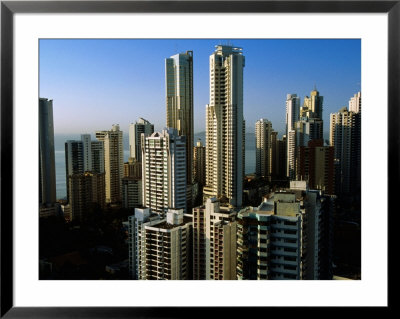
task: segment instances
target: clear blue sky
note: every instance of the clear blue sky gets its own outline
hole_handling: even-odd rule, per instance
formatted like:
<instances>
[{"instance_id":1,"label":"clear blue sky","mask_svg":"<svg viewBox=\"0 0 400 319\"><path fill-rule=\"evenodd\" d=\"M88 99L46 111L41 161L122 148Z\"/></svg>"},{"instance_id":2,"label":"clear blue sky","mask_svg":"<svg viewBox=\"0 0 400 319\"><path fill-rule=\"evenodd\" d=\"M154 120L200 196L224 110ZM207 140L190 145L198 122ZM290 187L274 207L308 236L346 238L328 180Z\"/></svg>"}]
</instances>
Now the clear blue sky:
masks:
<instances>
[{"instance_id":1,"label":"clear blue sky","mask_svg":"<svg viewBox=\"0 0 400 319\"><path fill-rule=\"evenodd\" d=\"M165 71L164 60L172 55L190 50L194 51L194 132L205 131L205 106L209 101L209 58L217 44L231 44L242 48L246 61L244 72L244 114L247 128L253 132L255 122L261 118L268 118L281 137L285 128L285 102L287 93L298 93L303 104L304 96L309 95L315 86L324 98L323 114L325 138L329 129L329 114L337 111L343 106L348 106L348 100L357 92L361 90L361 40L346 39L342 40L304 40L300 39L286 40L210 39L190 40L172 39L150 40L111 39L91 40L40 39L40 97L53 99L54 122L55 134L70 134L93 133L97 130L106 130L111 128L112 124L120 124L121 129L127 134L129 125L141 116L155 124L155 130L161 130L165 125L166 114L165 107Z\"/></svg>"}]
</instances>

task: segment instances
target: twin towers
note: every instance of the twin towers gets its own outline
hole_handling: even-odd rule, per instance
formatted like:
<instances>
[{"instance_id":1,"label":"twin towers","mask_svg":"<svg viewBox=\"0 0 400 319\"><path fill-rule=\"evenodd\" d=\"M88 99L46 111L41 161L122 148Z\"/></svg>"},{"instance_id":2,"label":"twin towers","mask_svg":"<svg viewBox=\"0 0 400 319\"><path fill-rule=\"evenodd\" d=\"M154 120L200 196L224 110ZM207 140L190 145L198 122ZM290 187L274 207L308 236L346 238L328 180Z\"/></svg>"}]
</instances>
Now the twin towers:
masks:
<instances>
[{"instance_id":1,"label":"twin towers","mask_svg":"<svg viewBox=\"0 0 400 319\"><path fill-rule=\"evenodd\" d=\"M245 155L245 123L243 115L243 69L245 65L245 58L242 53L242 49L227 45L217 45L215 50L209 58L210 66L210 102L206 107L206 185L203 189L203 198L214 197L227 200L231 206L238 207L242 206L242 201ZM166 59L166 89L167 127L175 128L179 135L186 135L186 169L187 185L193 185L193 141L194 137L193 94L193 50L178 54Z\"/></svg>"}]
</instances>

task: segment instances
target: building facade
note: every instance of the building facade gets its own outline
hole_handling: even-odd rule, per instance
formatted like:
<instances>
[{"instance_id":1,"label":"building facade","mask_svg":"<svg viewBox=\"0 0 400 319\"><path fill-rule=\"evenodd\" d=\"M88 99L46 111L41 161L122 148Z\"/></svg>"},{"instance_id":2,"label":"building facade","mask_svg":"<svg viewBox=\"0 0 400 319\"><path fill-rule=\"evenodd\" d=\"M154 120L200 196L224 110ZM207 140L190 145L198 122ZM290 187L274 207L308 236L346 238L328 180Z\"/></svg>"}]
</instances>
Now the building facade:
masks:
<instances>
[{"instance_id":1,"label":"building facade","mask_svg":"<svg viewBox=\"0 0 400 319\"><path fill-rule=\"evenodd\" d=\"M286 176L292 179L295 175L295 171L296 139L296 123L299 119L300 111L300 98L295 94L287 94L286 103L286 136L287 140L286 147L287 145L286 157L287 161L286 170Z\"/></svg>"},{"instance_id":2,"label":"building facade","mask_svg":"<svg viewBox=\"0 0 400 319\"><path fill-rule=\"evenodd\" d=\"M188 51L184 53L177 54L165 60L166 86L166 105L167 113L166 126L177 129L179 135L186 136L186 157L187 184L191 185L193 181L193 143L194 135L193 112L193 51Z\"/></svg>"},{"instance_id":3,"label":"building facade","mask_svg":"<svg viewBox=\"0 0 400 319\"><path fill-rule=\"evenodd\" d=\"M138 178L134 177L123 177L122 180L122 208L133 209L138 207L142 207L143 204L142 199L143 201L142 190L142 180Z\"/></svg>"},{"instance_id":4,"label":"building facade","mask_svg":"<svg viewBox=\"0 0 400 319\"><path fill-rule=\"evenodd\" d=\"M339 112L330 114L330 145L334 147L335 175L336 184L335 188L337 193L350 194L360 194L361 190L361 113L355 113L347 110L347 107L343 107Z\"/></svg>"},{"instance_id":5,"label":"building facade","mask_svg":"<svg viewBox=\"0 0 400 319\"><path fill-rule=\"evenodd\" d=\"M261 119L256 122L255 126L256 148L256 175L264 177L271 176L273 160L272 155L273 150L272 129L272 123L266 119Z\"/></svg>"},{"instance_id":6,"label":"building facade","mask_svg":"<svg viewBox=\"0 0 400 319\"><path fill-rule=\"evenodd\" d=\"M106 196L106 203L119 204L122 200L122 179L124 172L123 141L123 133L120 129L118 124L112 126L111 131L96 131L96 138L104 143L104 154L105 174Z\"/></svg>"},{"instance_id":7,"label":"building facade","mask_svg":"<svg viewBox=\"0 0 400 319\"><path fill-rule=\"evenodd\" d=\"M186 186L186 136L179 136L177 130L172 128L166 128L161 133L156 132L151 135L146 137L142 134L142 150L143 166L142 164L143 205L151 210L164 216L169 208L182 209L186 212L186 195L187 191Z\"/></svg>"},{"instance_id":8,"label":"building facade","mask_svg":"<svg viewBox=\"0 0 400 319\"><path fill-rule=\"evenodd\" d=\"M68 180L69 188L69 203L71 214L71 221L83 221L89 214L94 212L98 209L104 209L105 205L105 174L92 172L87 171L87 172L79 174L80 173L69 175Z\"/></svg>"},{"instance_id":9,"label":"building facade","mask_svg":"<svg viewBox=\"0 0 400 319\"><path fill-rule=\"evenodd\" d=\"M205 204L201 206L193 208L193 279L198 280L236 280L236 217L237 211L231 206L227 205L223 205L215 198L208 198Z\"/></svg>"},{"instance_id":10,"label":"building facade","mask_svg":"<svg viewBox=\"0 0 400 319\"><path fill-rule=\"evenodd\" d=\"M310 92L310 97L306 96L304 100L303 106L301 111L307 113L304 115L310 118L317 118L321 120L322 120L323 108L323 96L320 96L319 92L318 92L315 87L314 90Z\"/></svg>"},{"instance_id":11,"label":"building facade","mask_svg":"<svg viewBox=\"0 0 400 319\"><path fill-rule=\"evenodd\" d=\"M198 140L194 149L194 153L193 151L194 157L193 156L194 170L194 181L197 182L202 193L202 189L206 183L206 155L205 146L200 142L202 141Z\"/></svg>"},{"instance_id":12,"label":"building facade","mask_svg":"<svg viewBox=\"0 0 400 319\"><path fill-rule=\"evenodd\" d=\"M46 98L39 98L39 205L43 205L47 206L52 205L56 202L56 178L55 163L54 140L53 108L53 101Z\"/></svg>"},{"instance_id":13,"label":"building facade","mask_svg":"<svg viewBox=\"0 0 400 319\"><path fill-rule=\"evenodd\" d=\"M245 65L245 59L242 53L242 49L223 45L217 45L215 51L210 57L210 102L206 107L206 185L204 188L204 197L215 197L219 198L223 196L229 199L230 204L237 207L242 206L244 168L244 149L245 131L243 113L243 69Z\"/></svg>"},{"instance_id":14,"label":"building facade","mask_svg":"<svg viewBox=\"0 0 400 319\"><path fill-rule=\"evenodd\" d=\"M65 159L66 171L67 193L67 200L69 200L69 177L75 174L82 174L86 172L91 172L101 174L105 172L104 161L104 145L102 141L91 141L91 134L81 134L81 140L67 140L65 143Z\"/></svg>"},{"instance_id":15,"label":"building facade","mask_svg":"<svg viewBox=\"0 0 400 319\"><path fill-rule=\"evenodd\" d=\"M332 146L324 145L324 142L321 138L316 140L309 141L307 146L300 146L299 150L297 166L297 180L307 180L309 185L310 189L323 190L326 194L335 195L335 179L334 156L334 147Z\"/></svg>"},{"instance_id":16,"label":"building facade","mask_svg":"<svg viewBox=\"0 0 400 319\"><path fill-rule=\"evenodd\" d=\"M131 123L129 127L129 157L134 159L135 161L142 162L141 153L141 134L150 135L154 132L154 125L145 119L139 118L135 123Z\"/></svg>"},{"instance_id":17,"label":"building facade","mask_svg":"<svg viewBox=\"0 0 400 319\"><path fill-rule=\"evenodd\" d=\"M332 206L333 200L331 196L325 196L319 191L308 189L308 184L304 181L292 181L289 189L269 194L261 205L257 207L248 207L243 209L238 213L237 250L237 280L260 280L264 279L273 280L307 280L332 279L332 245L333 241L332 222L333 211Z\"/></svg>"},{"instance_id":18,"label":"building facade","mask_svg":"<svg viewBox=\"0 0 400 319\"><path fill-rule=\"evenodd\" d=\"M162 219L155 217L151 218L149 210L138 209L135 213L135 217L130 217L130 228L132 232L130 255L131 273L136 279L147 280L187 280L192 279L192 256L191 252L192 242L192 218L184 214L182 210L167 210L166 218Z\"/></svg>"}]
</instances>

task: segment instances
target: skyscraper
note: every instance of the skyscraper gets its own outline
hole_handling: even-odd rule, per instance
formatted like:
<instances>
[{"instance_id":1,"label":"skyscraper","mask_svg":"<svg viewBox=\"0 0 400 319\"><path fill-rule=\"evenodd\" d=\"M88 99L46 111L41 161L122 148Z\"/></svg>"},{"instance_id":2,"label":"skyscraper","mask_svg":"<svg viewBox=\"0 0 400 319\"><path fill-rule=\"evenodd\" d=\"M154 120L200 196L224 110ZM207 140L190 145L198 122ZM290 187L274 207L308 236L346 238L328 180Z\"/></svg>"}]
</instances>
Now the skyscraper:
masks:
<instances>
[{"instance_id":1,"label":"skyscraper","mask_svg":"<svg viewBox=\"0 0 400 319\"><path fill-rule=\"evenodd\" d=\"M202 141L198 140L194 149L194 181L198 183L201 188L205 185L206 179L205 162L206 164L205 151L205 146L200 142Z\"/></svg>"},{"instance_id":2,"label":"skyscraper","mask_svg":"<svg viewBox=\"0 0 400 319\"><path fill-rule=\"evenodd\" d=\"M343 107L339 112L330 114L330 145L334 146L335 154L336 186L335 188L337 193L356 194L360 192L361 188L361 112L357 113L348 111L347 107Z\"/></svg>"},{"instance_id":3,"label":"skyscraper","mask_svg":"<svg viewBox=\"0 0 400 319\"><path fill-rule=\"evenodd\" d=\"M286 142L287 150L287 171L286 173L288 178L294 178L295 174L295 160L296 151L295 130L296 128L295 123L299 120L300 110L300 98L295 94L287 94L286 103L286 130L287 144Z\"/></svg>"},{"instance_id":4,"label":"skyscraper","mask_svg":"<svg viewBox=\"0 0 400 319\"><path fill-rule=\"evenodd\" d=\"M323 121L318 118L312 118L304 117L295 123L296 139L296 147L297 149L302 146L307 146L309 141L323 139Z\"/></svg>"},{"instance_id":5,"label":"skyscraper","mask_svg":"<svg viewBox=\"0 0 400 319\"><path fill-rule=\"evenodd\" d=\"M272 169L272 123L266 119L261 119L255 123L256 147L256 175L266 177L271 175Z\"/></svg>"},{"instance_id":6,"label":"skyscraper","mask_svg":"<svg viewBox=\"0 0 400 319\"><path fill-rule=\"evenodd\" d=\"M315 87L314 90L310 92L310 97L306 96L304 99L304 101L302 109L310 111L309 116L311 118L317 118L322 120L323 106L323 96L320 96L318 91L317 91Z\"/></svg>"},{"instance_id":7,"label":"skyscraper","mask_svg":"<svg viewBox=\"0 0 400 319\"><path fill-rule=\"evenodd\" d=\"M104 143L104 155L105 171L106 193L106 203L120 203L122 199L122 179L124 171L123 144L123 132L119 128L119 124L113 125L111 131L96 131L96 138Z\"/></svg>"},{"instance_id":8,"label":"skyscraper","mask_svg":"<svg viewBox=\"0 0 400 319\"><path fill-rule=\"evenodd\" d=\"M237 211L229 205L223 205L215 198L208 198L204 205L193 208L193 279L198 280L219 280L226 279L231 280L236 279L236 217Z\"/></svg>"},{"instance_id":9,"label":"skyscraper","mask_svg":"<svg viewBox=\"0 0 400 319\"><path fill-rule=\"evenodd\" d=\"M298 94L287 94L286 103L286 136L290 130L295 130L295 123L299 120L300 116L300 98L296 95Z\"/></svg>"},{"instance_id":10,"label":"skyscraper","mask_svg":"<svg viewBox=\"0 0 400 319\"><path fill-rule=\"evenodd\" d=\"M99 208L103 209L105 205L105 186L104 173L98 173L87 171L84 173L78 173L68 176L68 192L69 204L71 211L71 220L83 220L90 213Z\"/></svg>"},{"instance_id":11,"label":"skyscraper","mask_svg":"<svg viewBox=\"0 0 400 319\"><path fill-rule=\"evenodd\" d=\"M349 110L350 112L359 113L361 112L361 92L359 92L355 94L354 95L349 101Z\"/></svg>"},{"instance_id":12,"label":"skyscraper","mask_svg":"<svg viewBox=\"0 0 400 319\"><path fill-rule=\"evenodd\" d=\"M56 180L55 163L54 140L53 110L53 101L46 98L39 98L39 205L51 205L56 202Z\"/></svg>"},{"instance_id":13,"label":"skyscraper","mask_svg":"<svg viewBox=\"0 0 400 319\"><path fill-rule=\"evenodd\" d=\"M269 194L261 205L257 207L246 207L239 212L237 218L237 279L243 279L314 279L331 279L332 251L332 214L330 197L322 195L319 191L309 190L306 181L296 181L290 183L290 189Z\"/></svg>"},{"instance_id":14,"label":"skyscraper","mask_svg":"<svg viewBox=\"0 0 400 319\"><path fill-rule=\"evenodd\" d=\"M204 193L205 197L215 197L219 198L223 196L229 199L231 205L239 207L242 205L244 169L243 155L244 135L243 100L243 69L245 65L245 59L242 53L242 49L224 45L217 45L215 51L210 57L210 102L206 107L206 185L204 188Z\"/></svg>"},{"instance_id":15,"label":"skyscraper","mask_svg":"<svg viewBox=\"0 0 400 319\"><path fill-rule=\"evenodd\" d=\"M148 121L140 117L135 123L131 123L129 127L129 157L134 159L139 162L143 161L142 160L141 153L141 134L150 135L154 132L154 125Z\"/></svg>"},{"instance_id":16,"label":"skyscraper","mask_svg":"<svg viewBox=\"0 0 400 319\"><path fill-rule=\"evenodd\" d=\"M131 276L136 279L149 280L183 280L192 279L192 219L190 215L185 215L182 210L175 210L171 209L167 211L166 218L162 219L152 216L149 209L135 209L135 216L129 217L130 231L130 268Z\"/></svg>"},{"instance_id":17,"label":"skyscraper","mask_svg":"<svg viewBox=\"0 0 400 319\"><path fill-rule=\"evenodd\" d=\"M104 146L102 141L92 141L90 134L81 134L81 140L67 140L65 143L65 156L66 172L67 194L69 200L69 177L75 174L82 174L86 172L98 173L99 174L104 173Z\"/></svg>"},{"instance_id":18,"label":"skyscraper","mask_svg":"<svg viewBox=\"0 0 400 319\"><path fill-rule=\"evenodd\" d=\"M317 190L322 190L327 194L331 195L335 194L335 180L334 157L334 147L325 145L323 139L316 139L308 142L308 146L299 146L297 169L297 180L307 180L310 188Z\"/></svg>"},{"instance_id":19,"label":"skyscraper","mask_svg":"<svg viewBox=\"0 0 400 319\"><path fill-rule=\"evenodd\" d=\"M186 210L186 136L179 136L176 129L171 128L166 128L161 133L156 132L151 135L146 137L142 134L142 150L143 166L142 164L143 205L149 208L153 211L163 216L169 208Z\"/></svg>"},{"instance_id":20,"label":"skyscraper","mask_svg":"<svg viewBox=\"0 0 400 319\"><path fill-rule=\"evenodd\" d=\"M179 136L186 136L186 159L187 185L191 185L193 181L192 175L193 167L193 140L194 136L193 119L193 51L186 51L186 53L177 54L165 60L166 86L166 107L167 111L166 126L177 129Z\"/></svg>"}]
</instances>

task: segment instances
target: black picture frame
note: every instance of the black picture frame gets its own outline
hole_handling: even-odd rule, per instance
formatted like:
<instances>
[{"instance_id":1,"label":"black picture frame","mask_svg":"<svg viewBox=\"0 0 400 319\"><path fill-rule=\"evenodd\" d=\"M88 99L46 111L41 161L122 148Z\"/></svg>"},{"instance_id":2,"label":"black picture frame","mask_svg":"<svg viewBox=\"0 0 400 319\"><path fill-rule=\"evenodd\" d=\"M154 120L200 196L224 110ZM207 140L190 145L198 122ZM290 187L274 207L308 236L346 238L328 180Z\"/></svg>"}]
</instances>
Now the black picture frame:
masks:
<instances>
[{"instance_id":1,"label":"black picture frame","mask_svg":"<svg viewBox=\"0 0 400 319\"><path fill-rule=\"evenodd\" d=\"M187 307L154 308L134 307L115 308L111 307L48 307L14 307L13 302L13 157L13 18L15 13L76 13L163 12L167 13L212 12L218 13L229 12L309 13L388 13L388 97L388 164L388 208L392 207L397 192L395 187L399 180L399 159L400 129L399 121L400 63L400 0L390 1L370 1L366 0L352 1L283 1L279 0L273 1L169 1L1 1L1 147L1 209L0 213L1 233L1 277L0 285L1 301L0 316L7 318L110 318L172 318L210 313L222 315L227 309L215 308L196 309L193 313L193 308ZM299 317L309 309L292 307L288 310ZM248 308L233 309L235 314L246 315ZM388 303L389 307L381 307L386 310L390 308L390 297Z\"/></svg>"}]
</instances>

